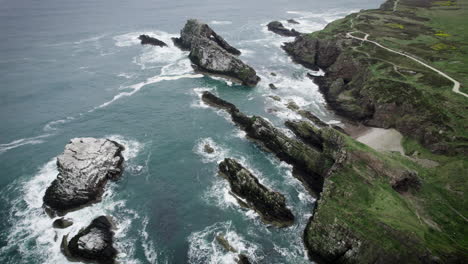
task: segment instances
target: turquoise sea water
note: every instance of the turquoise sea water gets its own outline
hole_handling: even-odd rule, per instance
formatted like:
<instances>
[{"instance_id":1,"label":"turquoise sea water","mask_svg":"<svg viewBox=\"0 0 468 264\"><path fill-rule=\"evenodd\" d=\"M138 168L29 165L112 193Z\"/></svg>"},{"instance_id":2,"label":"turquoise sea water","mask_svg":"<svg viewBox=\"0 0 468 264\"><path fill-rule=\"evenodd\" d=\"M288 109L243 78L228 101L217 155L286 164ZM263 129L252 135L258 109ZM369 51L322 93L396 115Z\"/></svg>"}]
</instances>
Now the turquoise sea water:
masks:
<instances>
[{"instance_id":1,"label":"turquoise sea water","mask_svg":"<svg viewBox=\"0 0 468 264\"><path fill-rule=\"evenodd\" d=\"M113 216L117 225L116 244L120 263L233 263L236 254L224 252L215 241L215 234L223 233L233 246L246 255L255 263L308 263L301 239L303 229L312 212L314 200L291 174L290 167L261 150L245 138L224 113L208 107L200 101L201 92L208 90L235 104L245 113L261 115L282 128L284 120L301 118L268 96L278 95L312 111L327 122L338 122L338 118L330 112L317 88L305 75L309 70L292 63L280 48L281 43L293 39L281 37L267 31L265 26L269 21L293 18L300 22L295 28L303 33L322 29L327 23L359 9L377 7L381 2L376 0L288 1L148 1L60 1L2 0L0 8L0 163L0 263L68 263L60 252L59 245L63 234L74 234L98 215L107 214ZM110 137L125 145L126 169L121 180L109 185L102 202L68 215L76 223L66 230L53 230L52 221L42 210L42 198L47 187L56 176L55 158L72 137ZM242 51L241 58L255 68L263 81L255 88L242 87L219 78L204 77L193 72L186 54L172 45L170 38L176 36L188 18L198 18L208 23L231 44ZM255 173L263 184L284 194L298 221L291 228L279 229L266 226L255 213L241 209L229 194L227 182L217 175L217 164L225 157L235 157ZM141 46L136 38L143 33L155 36L169 44L168 48ZM207 141L216 151L207 155L201 150ZM272 91L267 87L272 82L280 89Z\"/></svg>"}]
</instances>

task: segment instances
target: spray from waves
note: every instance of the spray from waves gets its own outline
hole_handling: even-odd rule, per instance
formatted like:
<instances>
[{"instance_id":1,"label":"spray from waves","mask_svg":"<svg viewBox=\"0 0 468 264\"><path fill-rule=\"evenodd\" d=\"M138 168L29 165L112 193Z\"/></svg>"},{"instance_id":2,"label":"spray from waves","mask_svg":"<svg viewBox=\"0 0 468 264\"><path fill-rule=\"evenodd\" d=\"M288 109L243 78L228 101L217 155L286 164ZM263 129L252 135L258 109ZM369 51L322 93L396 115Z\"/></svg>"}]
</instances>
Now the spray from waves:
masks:
<instances>
[{"instance_id":1,"label":"spray from waves","mask_svg":"<svg viewBox=\"0 0 468 264\"><path fill-rule=\"evenodd\" d=\"M264 257L260 256L258 246L247 241L233 230L232 223L230 222L219 222L207 227L203 231L194 232L188 237L189 247L188 255L189 259L189 263L194 264L204 263L215 264L226 264L237 263L237 257L239 253L244 254L249 257L249 259L255 262L260 260ZM218 235L223 235L230 245L236 249L238 253L228 252L217 242L216 237Z\"/></svg>"},{"instance_id":2,"label":"spray from waves","mask_svg":"<svg viewBox=\"0 0 468 264\"><path fill-rule=\"evenodd\" d=\"M9 150L12 149L25 145L32 144L40 144L44 142L44 139L51 136L51 134L44 134L35 137L18 139L11 142L10 143L0 144L0 154Z\"/></svg>"},{"instance_id":3,"label":"spray from waves","mask_svg":"<svg viewBox=\"0 0 468 264\"><path fill-rule=\"evenodd\" d=\"M210 108L210 106L204 103L202 99L203 92L208 91L210 92L214 91L214 88L200 87L199 88L195 88L192 90L192 94L196 95L196 100L195 100L191 103L191 107L196 108Z\"/></svg>"},{"instance_id":4,"label":"spray from waves","mask_svg":"<svg viewBox=\"0 0 468 264\"><path fill-rule=\"evenodd\" d=\"M19 192L20 199L10 200L11 206L8 223L11 227L5 237L8 244L0 249L0 259L6 263L30 262L53 263L69 263L60 250L60 244L63 236L69 234L69 238L78 233L80 229L85 227L96 217L100 215L112 215L117 227L115 234L116 241L115 245L119 252L118 260L124 263L138 263L133 259L134 253L134 243L126 235L133 221L139 217L137 213L132 210L126 208L124 200L118 200L115 196L115 190L116 184L110 183L103 196L101 202L67 214L66 218L71 219L74 223L71 227L64 229L52 229L52 222L56 219L51 219L42 209L43 199L46 189L58 174L55 157L39 169L38 173L25 182L14 182L9 190ZM123 154L126 160L131 160L138 155L132 148L132 144L128 145L124 142L120 142L129 150ZM17 252L14 256L21 256L21 261L10 257L11 252Z\"/></svg>"},{"instance_id":5,"label":"spray from waves","mask_svg":"<svg viewBox=\"0 0 468 264\"><path fill-rule=\"evenodd\" d=\"M228 25L232 24L232 21L221 21L213 20L208 24L217 25Z\"/></svg>"}]
</instances>

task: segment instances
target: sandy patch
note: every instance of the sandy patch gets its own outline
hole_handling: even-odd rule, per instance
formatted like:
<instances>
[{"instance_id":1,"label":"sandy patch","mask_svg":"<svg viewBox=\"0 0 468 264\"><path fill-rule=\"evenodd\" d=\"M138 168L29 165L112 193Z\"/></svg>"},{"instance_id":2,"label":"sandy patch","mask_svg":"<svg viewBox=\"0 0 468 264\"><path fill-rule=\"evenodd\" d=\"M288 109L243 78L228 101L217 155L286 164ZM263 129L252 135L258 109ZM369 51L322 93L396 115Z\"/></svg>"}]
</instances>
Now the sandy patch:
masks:
<instances>
[{"instance_id":1,"label":"sandy patch","mask_svg":"<svg viewBox=\"0 0 468 264\"><path fill-rule=\"evenodd\" d=\"M378 151L390 151L399 152L404 156L404 150L401 143L403 137L401 133L394 129L372 128L367 129L363 134L356 138L356 140L369 146Z\"/></svg>"}]
</instances>

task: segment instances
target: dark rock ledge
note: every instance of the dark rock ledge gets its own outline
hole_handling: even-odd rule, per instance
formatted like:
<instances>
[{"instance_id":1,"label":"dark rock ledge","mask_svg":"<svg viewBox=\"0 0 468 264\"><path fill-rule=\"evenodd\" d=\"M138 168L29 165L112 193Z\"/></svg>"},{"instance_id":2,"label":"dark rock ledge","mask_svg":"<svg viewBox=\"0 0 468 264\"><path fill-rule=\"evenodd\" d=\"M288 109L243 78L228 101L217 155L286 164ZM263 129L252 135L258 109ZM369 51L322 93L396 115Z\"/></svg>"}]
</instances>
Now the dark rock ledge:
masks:
<instances>
[{"instance_id":1,"label":"dark rock ledge","mask_svg":"<svg viewBox=\"0 0 468 264\"><path fill-rule=\"evenodd\" d=\"M286 206L286 200L284 196L278 192L271 191L260 183L254 175L235 160L227 158L219 164L219 170L220 174L229 181L232 192L236 195L246 200L248 207L256 211L264 222L279 227L286 227L291 226L294 222L294 216L290 210Z\"/></svg>"},{"instance_id":2,"label":"dark rock ledge","mask_svg":"<svg viewBox=\"0 0 468 264\"><path fill-rule=\"evenodd\" d=\"M301 35L301 33L300 33L294 29L291 29L291 30L284 27L284 26L281 22L277 21L271 21L267 26L268 30L273 32L279 35L289 37L296 37Z\"/></svg>"},{"instance_id":3,"label":"dark rock ledge","mask_svg":"<svg viewBox=\"0 0 468 264\"><path fill-rule=\"evenodd\" d=\"M293 175L303 182L304 184L314 196L318 196L322 189L325 172L333 165L333 159L326 155L322 155L321 150L305 144L298 139L290 138L266 120L258 116L249 117L238 110L236 106L217 97L208 91L202 94L202 100L209 105L218 108L226 110L231 116L233 122L246 132L247 137L264 149L274 154L281 160L293 165Z\"/></svg>"},{"instance_id":4,"label":"dark rock ledge","mask_svg":"<svg viewBox=\"0 0 468 264\"><path fill-rule=\"evenodd\" d=\"M149 35L140 35L139 38L141 40L141 44L144 45L148 44L150 45L162 47L167 47L167 44L164 42L156 38L148 36Z\"/></svg>"},{"instance_id":5,"label":"dark rock ledge","mask_svg":"<svg viewBox=\"0 0 468 264\"><path fill-rule=\"evenodd\" d=\"M124 147L117 142L106 139L84 138L74 138L66 145L65 150L57 159L57 165L59 173L57 177L47 189L43 199L46 210L52 215L56 214L63 215L70 211L76 210L99 200L104 192L105 186L108 180L115 180L119 178L123 171L123 163L124 159L122 155Z\"/></svg>"},{"instance_id":6,"label":"dark rock ledge","mask_svg":"<svg viewBox=\"0 0 468 264\"><path fill-rule=\"evenodd\" d=\"M218 35L206 24L194 19L188 20L181 32L181 37L173 39L175 44L182 49L190 51L189 58L195 66L195 70L211 74L225 76L233 79L247 86L255 86L260 80L253 68L246 64L235 56L240 55L240 51L228 44L222 37Z\"/></svg>"},{"instance_id":7,"label":"dark rock ledge","mask_svg":"<svg viewBox=\"0 0 468 264\"><path fill-rule=\"evenodd\" d=\"M63 253L71 260L76 260L89 262L93 262L101 264L111 264L115 263L115 258L117 254L117 250L113 246L113 238L114 234L112 231L112 222L105 216L100 216L93 220L89 226L82 230L67 243L67 236L64 236L61 247Z\"/></svg>"}]
</instances>

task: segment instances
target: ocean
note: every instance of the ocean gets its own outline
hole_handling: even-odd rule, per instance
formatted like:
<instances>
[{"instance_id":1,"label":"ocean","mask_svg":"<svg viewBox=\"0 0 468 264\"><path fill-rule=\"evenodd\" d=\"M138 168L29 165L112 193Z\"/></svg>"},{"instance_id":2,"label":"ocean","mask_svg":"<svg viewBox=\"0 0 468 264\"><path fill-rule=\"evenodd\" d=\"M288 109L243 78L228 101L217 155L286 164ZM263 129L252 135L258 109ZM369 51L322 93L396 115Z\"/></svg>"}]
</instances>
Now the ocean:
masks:
<instances>
[{"instance_id":1,"label":"ocean","mask_svg":"<svg viewBox=\"0 0 468 264\"><path fill-rule=\"evenodd\" d=\"M327 23L364 8L377 8L382 0L341 0L203 1L125 1L1 0L0 13L0 164L0 263L69 263L59 250L62 235L74 235L99 215L111 215L116 223L115 240L119 263L234 263L237 254L226 252L216 242L215 236L220 233L241 253L246 254L253 263L309 263L302 241L302 233L314 206L314 199L292 175L291 167L265 152L245 138L244 133L233 124L226 113L207 106L200 99L202 91L209 91L234 104L243 112L263 116L288 133L283 124L285 120L302 118L286 108L284 103L291 100L330 123L338 123L339 119L328 108L318 89L305 74L311 71L292 62L280 47L282 43L294 39L276 35L266 29L267 22L279 20L289 27L286 20L292 18L299 22L294 28L301 32L311 32L322 29ZM65 230L52 229L52 221L42 210L42 198L47 187L57 175L56 158L70 139L76 137L107 137L125 145L125 172L120 180L109 184L101 202L66 215L75 223ZM207 23L233 46L241 50L241 59L255 68L262 81L254 88L240 86L222 78L204 76L193 72L187 53L173 46L170 37L177 37L188 18L197 18ZM293 227L279 229L265 225L254 211L242 209L230 194L227 181L217 175L217 164L226 157L234 157L254 173L265 186L285 194L288 206L297 218ZM141 46L137 37L141 34L148 34L166 42L170 47ZM203 147L207 142L216 150L210 154L204 152ZM273 82L279 89L273 90L267 86ZM269 96L282 97L282 102L277 102Z\"/></svg>"}]
</instances>

